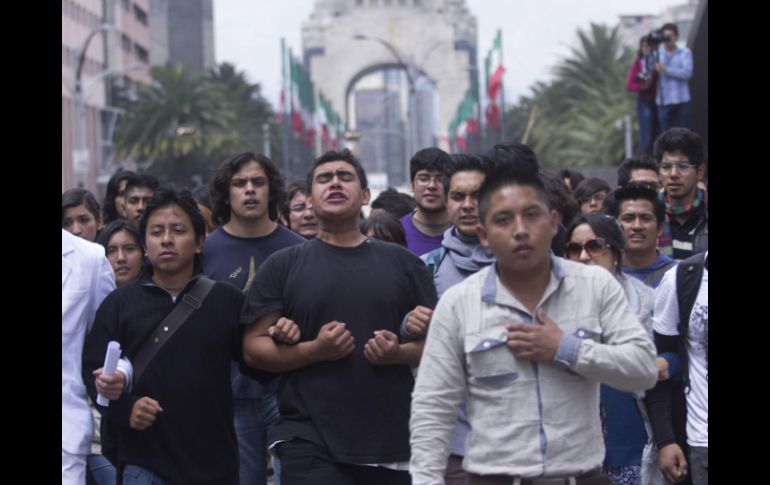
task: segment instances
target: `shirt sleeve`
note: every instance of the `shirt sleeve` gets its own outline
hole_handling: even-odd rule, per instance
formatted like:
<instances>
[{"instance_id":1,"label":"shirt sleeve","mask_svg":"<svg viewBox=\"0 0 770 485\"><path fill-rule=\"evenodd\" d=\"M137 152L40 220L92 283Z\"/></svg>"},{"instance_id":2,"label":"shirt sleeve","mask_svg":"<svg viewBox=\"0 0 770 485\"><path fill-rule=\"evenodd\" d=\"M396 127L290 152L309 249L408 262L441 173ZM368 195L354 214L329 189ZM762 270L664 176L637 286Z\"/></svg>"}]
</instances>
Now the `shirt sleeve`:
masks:
<instances>
[{"instance_id":1,"label":"shirt sleeve","mask_svg":"<svg viewBox=\"0 0 770 485\"><path fill-rule=\"evenodd\" d=\"M670 268L664 275L659 285L655 290L655 301L653 321L653 331L661 335L670 336L678 336L679 311L676 287L676 271L677 265Z\"/></svg>"},{"instance_id":2,"label":"shirt sleeve","mask_svg":"<svg viewBox=\"0 0 770 485\"><path fill-rule=\"evenodd\" d=\"M595 293L601 300L599 319L602 331L600 343L589 339L581 339L574 362L570 363L570 368L580 375L588 379L606 384L622 391L640 391L652 388L657 380L657 371L655 347L629 305L622 287L608 272L606 276L597 274ZM562 335L562 339L571 340L577 337Z\"/></svg>"},{"instance_id":3,"label":"shirt sleeve","mask_svg":"<svg viewBox=\"0 0 770 485\"><path fill-rule=\"evenodd\" d=\"M249 325L255 322L258 318L275 311L284 311L284 287L290 268L289 261L294 251L283 251L272 255L261 265L256 274L254 283L249 289L240 314L240 324Z\"/></svg>"},{"instance_id":4,"label":"shirt sleeve","mask_svg":"<svg viewBox=\"0 0 770 485\"><path fill-rule=\"evenodd\" d=\"M444 482L444 475L452 430L457 420L457 409L462 400L467 385L461 324L461 317L456 312L452 303L453 295L457 292L452 288L443 295L436 308L430 325L413 395L410 425L411 460L410 471L414 485L432 485Z\"/></svg>"}]
</instances>

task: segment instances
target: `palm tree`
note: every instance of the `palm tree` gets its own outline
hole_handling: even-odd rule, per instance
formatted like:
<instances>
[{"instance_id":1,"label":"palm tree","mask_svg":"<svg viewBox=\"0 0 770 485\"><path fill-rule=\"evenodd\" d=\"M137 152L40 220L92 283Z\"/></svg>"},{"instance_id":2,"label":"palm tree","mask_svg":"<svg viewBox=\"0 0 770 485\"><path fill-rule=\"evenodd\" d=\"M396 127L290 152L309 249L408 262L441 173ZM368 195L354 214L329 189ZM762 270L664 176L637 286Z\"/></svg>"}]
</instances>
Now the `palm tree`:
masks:
<instances>
[{"instance_id":1,"label":"palm tree","mask_svg":"<svg viewBox=\"0 0 770 485\"><path fill-rule=\"evenodd\" d=\"M207 80L219 86L224 92L227 104L235 117L233 125L233 137L224 145L220 147L217 151L228 156L234 153L248 150L258 152L262 150L264 139L262 128L263 124L268 123L270 130L271 151L274 160L280 159L280 138L274 135L279 127L276 123L275 115L268 101L262 96L260 84L251 84L242 71L237 71L234 65L227 63L222 63L209 71Z\"/></svg>"},{"instance_id":2,"label":"palm tree","mask_svg":"<svg viewBox=\"0 0 770 485\"><path fill-rule=\"evenodd\" d=\"M634 112L633 99L625 90L625 77L628 67L633 59L633 52L622 46L617 27L610 30L604 25L591 24L590 34L578 29L579 48L573 48L568 58L564 60L555 68L556 80L549 84L541 82L533 86L533 97L521 99L520 106L538 105L539 114L533 130L530 144L547 165L577 167L615 164L623 156L624 140L622 131L616 128L616 122L626 114ZM515 133L521 127L511 127L511 132Z\"/></svg>"},{"instance_id":3,"label":"palm tree","mask_svg":"<svg viewBox=\"0 0 770 485\"><path fill-rule=\"evenodd\" d=\"M130 156L141 162L148 162L150 171L165 179L171 179L181 188L200 167L190 166L190 161L203 157L231 141L233 134L232 127L236 117L226 99L224 89L217 84L206 82L204 75L195 75L183 64L156 66L151 69L152 83L138 87L138 98L127 106L126 115L118 127L116 138L116 149L121 156Z\"/></svg>"}]
</instances>

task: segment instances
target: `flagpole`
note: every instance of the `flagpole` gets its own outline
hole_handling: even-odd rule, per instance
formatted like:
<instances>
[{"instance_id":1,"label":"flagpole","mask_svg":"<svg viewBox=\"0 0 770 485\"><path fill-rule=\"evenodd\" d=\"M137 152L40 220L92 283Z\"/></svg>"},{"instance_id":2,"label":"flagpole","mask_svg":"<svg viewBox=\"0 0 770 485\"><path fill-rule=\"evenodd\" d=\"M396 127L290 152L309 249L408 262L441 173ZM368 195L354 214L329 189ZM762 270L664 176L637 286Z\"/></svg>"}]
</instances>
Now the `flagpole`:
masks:
<instances>
[{"instance_id":1,"label":"flagpole","mask_svg":"<svg viewBox=\"0 0 770 485\"><path fill-rule=\"evenodd\" d=\"M502 79L500 88L501 92L501 105L500 109L501 113L500 134L499 138L500 142L504 141L506 121L505 106L505 95L504 82ZM503 46L501 29L498 29L498 36L500 39L500 63L504 66ZM504 72L503 74L503 80L504 78Z\"/></svg>"},{"instance_id":2,"label":"flagpole","mask_svg":"<svg viewBox=\"0 0 770 485\"><path fill-rule=\"evenodd\" d=\"M285 39L281 37L281 56L282 78L282 89L284 94L281 109L283 113L283 119L282 128L283 132L282 143L282 152L284 177L287 182L289 181L289 145L288 141L290 126L290 114L286 111L287 99L292 94L287 92L286 71L286 54Z\"/></svg>"}]
</instances>

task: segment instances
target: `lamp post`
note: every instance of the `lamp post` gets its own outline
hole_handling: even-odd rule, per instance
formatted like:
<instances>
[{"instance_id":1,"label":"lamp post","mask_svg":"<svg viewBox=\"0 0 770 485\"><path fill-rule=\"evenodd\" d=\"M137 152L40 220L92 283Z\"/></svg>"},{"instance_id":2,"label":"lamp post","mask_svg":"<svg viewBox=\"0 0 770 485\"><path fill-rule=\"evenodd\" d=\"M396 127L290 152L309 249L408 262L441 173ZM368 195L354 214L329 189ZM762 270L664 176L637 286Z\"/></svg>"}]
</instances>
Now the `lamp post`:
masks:
<instances>
[{"instance_id":1,"label":"lamp post","mask_svg":"<svg viewBox=\"0 0 770 485\"><path fill-rule=\"evenodd\" d=\"M77 182L77 186L81 188L85 188L87 181L90 164L90 152L87 147L86 140L85 100L86 92L83 85L82 78L82 72L85 61L87 49L96 34L102 31L107 31L115 29L113 25L104 23L100 25L89 33L77 55L77 64L75 74L74 97L75 125L75 146L73 152L73 167ZM97 81L104 77L108 71L104 71L96 77L95 81ZM88 87L92 87L95 83L91 82Z\"/></svg>"},{"instance_id":2,"label":"lamp post","mask_svg":"<svg viewBox=\"0 0 770 485\"><path fill-rule=\"evenodd\" d=\"M408 144L407 149L408 157L411 157L416 150L418 143L417 136L417 132L419 128L419 112L417 108L416 97L416 84L419 79L422 68L430 55L439 47L443 45L446 41L437 41L428 48L419 64L414 61L413 57L406 58L400 50L388 41L382 38L375 36L360 34L355 34L352 39L359 40L366 40L378 42L386 48L396 60L398 65L403 68L406 74L409 88L407 102L407 124L409 127L409 134L406 138Z\"/></svg>"}]
</instances>

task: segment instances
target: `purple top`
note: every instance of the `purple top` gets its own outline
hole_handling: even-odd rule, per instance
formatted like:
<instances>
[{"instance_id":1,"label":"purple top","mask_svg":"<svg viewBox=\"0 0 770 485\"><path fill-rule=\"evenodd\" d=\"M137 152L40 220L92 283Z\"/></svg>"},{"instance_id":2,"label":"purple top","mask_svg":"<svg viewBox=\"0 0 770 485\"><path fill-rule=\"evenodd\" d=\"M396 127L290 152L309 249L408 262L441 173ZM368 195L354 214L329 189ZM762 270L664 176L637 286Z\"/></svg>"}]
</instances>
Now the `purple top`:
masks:
<instances>
[{"instance_id":1,"label":"purple top","mask_svg":"<svg viewBox=\"0 0 770 485\"><path fill-rule=\"evenodd\" d=\"M404 228L407 242L407 246L409 250L418 256L420 256L440 247L443 239L443 234L436 236L428 236L421 232L414 224L412 220L414 213L411 213L404 216L399 220Z\"/></svg>"}]
</instances>

